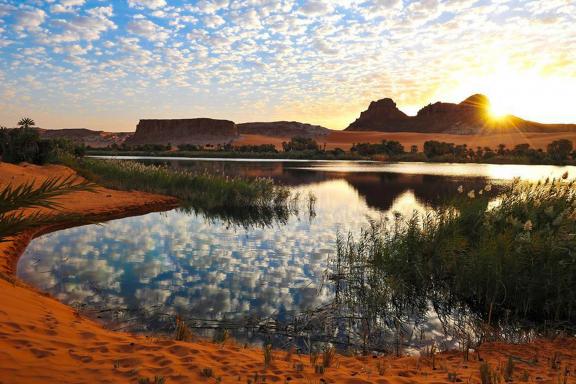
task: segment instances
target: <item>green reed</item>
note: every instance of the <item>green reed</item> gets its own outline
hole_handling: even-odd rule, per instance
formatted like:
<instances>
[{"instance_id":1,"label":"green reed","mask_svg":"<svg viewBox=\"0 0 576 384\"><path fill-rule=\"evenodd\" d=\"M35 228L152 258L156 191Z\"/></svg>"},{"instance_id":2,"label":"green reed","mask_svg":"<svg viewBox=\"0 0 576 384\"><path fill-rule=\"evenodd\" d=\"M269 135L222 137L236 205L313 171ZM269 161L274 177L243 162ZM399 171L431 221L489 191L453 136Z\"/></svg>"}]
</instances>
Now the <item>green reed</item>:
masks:
<instances>
[{"instance_id":1,"label":"green reed","mask_svg":"<svg viewBox=\"0 0 576 384\"><path fill-rule=\"evenodd\" d=\"M287 220L289 215L296 212L297 196L292 196L287 188L276 185L269 178L247 179L218 175L205 172L198 173L170 168L162 165L154 165L122 160L84 159L64 158L63 162L77 170L84 177L106 187L124 190L136 190L173 196L179 199L183 209L203 214L209 218L221 219L231 224L252 225L270 225L274 222Z\"/></svg>"},{"instance_id":2,"label":"green reed","mask_svg":"<svg viewBox=\"0 0 576 384\"><path fill-rule=\"evenodd\" d=\"M534 184L516 181L498 194L488 186L481 191L462 191L458 197L442 208L405 218L398 215L394 218L371 223L358 238L339 239L337 256L333 263L338 282L337 297L353 312L374 323L384 321L391 330L415 317L423 319L432 305L442 320L455 314L498 329L515 329L519 326L574 329L576 321L576 191L575 183L559 179ZM465 332L466 326L455 324L453 332Z\"/></svg>"}]
</instances>

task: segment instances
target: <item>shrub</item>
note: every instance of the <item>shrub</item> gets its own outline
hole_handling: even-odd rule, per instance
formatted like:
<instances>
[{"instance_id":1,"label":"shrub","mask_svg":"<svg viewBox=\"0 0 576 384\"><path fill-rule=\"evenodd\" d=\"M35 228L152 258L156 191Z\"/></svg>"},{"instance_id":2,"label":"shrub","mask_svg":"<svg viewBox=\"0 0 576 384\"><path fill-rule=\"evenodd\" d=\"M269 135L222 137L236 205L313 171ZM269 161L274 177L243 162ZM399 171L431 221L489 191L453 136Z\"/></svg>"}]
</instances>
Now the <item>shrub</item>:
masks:
<instances>
[{"instance_id":1,"label":"shrub","mask_svg":"<svg viewBox=\"0 0 576 384\"><path fill-rule=\"evenodd\" d=\"M562 139L551 142L547 147L547 153L550 158L557 162L562 162L567 160L569 156L573 149L573 145L572 141L565 139Z\"/></svg>"},{"instance_id":2,"label":"shrub","mask_svg":"<svg viewBox=\"0 0 576 384\"><path fill-rule=\"evenodd\" d=\"M299 151L319 151L320 147L316 141L310 138L304 137L294 137L288 142L283 142L282 144L284 152Z\"/></svg>"},{"instance_id":3,"label":"shrub","mask_svg":"<svg viewBox=\"0 0 576 384\"><path fill-rule=\"evenodd\" d=\"M40 138L38 129L25 127L12 129L0 128L0 156L2 161L17 164L22 162L26 162L36 164L43 164L56 161L60 153L69 153L75 156L82 156L84 153L84 147L75 144L68 140L62 139L46 140Z\"/></svg>"}]
</instances>

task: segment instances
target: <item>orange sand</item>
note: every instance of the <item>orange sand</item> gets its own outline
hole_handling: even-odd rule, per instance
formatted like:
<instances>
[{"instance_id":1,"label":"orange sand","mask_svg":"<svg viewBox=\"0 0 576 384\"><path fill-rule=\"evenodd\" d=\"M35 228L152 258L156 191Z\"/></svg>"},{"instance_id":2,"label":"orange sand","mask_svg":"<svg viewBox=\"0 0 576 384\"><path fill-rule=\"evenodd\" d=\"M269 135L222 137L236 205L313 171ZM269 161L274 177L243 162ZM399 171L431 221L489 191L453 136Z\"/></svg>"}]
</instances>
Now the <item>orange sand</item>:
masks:
<instances>
[{"instance_id":1,"label":"orange sand","mask_svg":"<svg viewBox=\"0 0 576 384\"><path fill-rule=\"evenodd\" d=\"M316 139L319 144L327 149L333 149L338 147L347 151L355 143L378 143L384 140L396 140L403 144L407 152L412 145L417 145L421 152L424 142L430 140L444 141L459 144L465 144L474 149L479 146L495 148L500 144L505 144L509 149L518 144L528 143L534 148L540 148L545 150L547 145L552 141L565 138L576 142L576 132L544 133L525 133L511 132L506 134L480 135L431 134L407 132L384 132L364 131L360 132L346 131L333 131L325 137L320 137ZM289 137L273 137L258 135L241 135L239 139L234 142L235 145L247 145L274 144L279 150L283 141L290 141Z\"/></svg>"},{"instance_id":2,"label":"orange sand","mask_svg":"<svg viewBox=\"0 0 576 384\"><path fill-rule=\"evenodd\" d=\"M45 383L136 383L139 377L165 376L167 383L324 383L448 383L448 373L456 373L458 381L478 383L479 363L477 354L471 353L470 361L465 362L460 352L438 353L435 358L435 370L430 357L352 357L336 356L334 362L322 375L314 373L308 356L289 356L286 352L274 351L272 365L265 370L262 350L254 348L244 348L231 342L221 346L200 340L192 342L179 342L167 339L150 338L105 330L95 322L82 317L71 308L41 293L21 282L14 275L14 264L30 239L40 231L0 245L0 384ZM537 341L527 345L485 344L479 350L479 357L495 367L503 366L510 355L516 358L514 377L517 382L526 374L531 382L558 383L562 381L566 372L568 384L576 382L573 376L576 368L576 340L571 338L552 341ZM102 188L98 193L78 193L61 200L68 211L84 213L92 217L102 219L108 213L112 218L172 207L175 202L172 198L137 192L120 192ZM72 170L59 166L38 167L34 166L19 167L0 163L0 184L21 182L30 178L42 179L49 176L70 174ZM211 368L213 376L208 378L201 372ZM304 369L297 368L300 362Z\"/></svg>"}]
</instances>

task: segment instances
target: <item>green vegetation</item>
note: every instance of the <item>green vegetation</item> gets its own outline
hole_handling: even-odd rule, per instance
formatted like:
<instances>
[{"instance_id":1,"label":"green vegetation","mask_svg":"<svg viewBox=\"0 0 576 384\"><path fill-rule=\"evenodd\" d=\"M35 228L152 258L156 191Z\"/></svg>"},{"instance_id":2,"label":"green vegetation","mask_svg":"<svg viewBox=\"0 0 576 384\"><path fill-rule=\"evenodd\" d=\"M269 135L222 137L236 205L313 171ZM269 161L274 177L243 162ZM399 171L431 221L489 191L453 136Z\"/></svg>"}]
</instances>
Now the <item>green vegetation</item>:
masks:
<instances>
[{"instance_id":1,"label":"green vegetation","mask_svg":"<svg viewBox=\"0 0 576 384\"><path fill-rule=\"evenodd\" d=\"M25 183L18 186L8 185L0 188L0 242L5 241L8 237L13 236L25 230L40 226L57 224L66 221L81 219L77 216L68 214L50 214L37 212L27 216L21 210L28 208L48 208L57 210L61 207L55 199L63 195L79 191L93 191L95 186L91 183L85 181L79 182L73 178L69 177L67 178L55 178L47 180L36 186L31 182Z\"/></svg>"},{"instance_id":2,"label":"green vegetation","mask_svg":"<svg viewBox=\"0 0 576 384\"><path fill-rule=\"evenodd\" d=\"M354 144L351 148L351 152L356 153L362 156L370 156L379 154L388 156L392 158L399 155L404 154L404 147L398 141L384 140L379 144L372 144L366 143Z\"/></svg>"},{"instance_id":3,"label":"green vegetation","mask_svg":"<svg viewBox=\"0 0 576 384\"><path fill-rule=\"evenodd\" d=\"M571 329L576 323L576 264L573 259L576 249L576 185L565 180L554 180L536 184L516 182L497 196L490 186L477 191L463 191L455 201L426 215L415 214L406 219L397 215L395 219L371 224L358 239L339 240L337 257L334 261L334 279L337 283L337 299L351 312L350 317L368 322L377 330L380 324L395 332L414 319L425 319L431 306L447 326L464 341L468 336L462 329L474 330L476 342L508 333L514 334L525 326L529 329Z\"/></svg>"},{"instance_id":4,"label":"green vegetation","mask_svg":"<svg viewBox=\"0 0 576 384\"><path fill-rule=\"evenodd\" d=\"M164 194L178 198L184 209L202 214L209 218L220 218L231 224L239 224L245 226L255 225L266 226L278 221L283 222L287 220L289 215L297 211L297 196L291 196L288 189L275 185L271 179L259 179L249 180L238 178L232 178L206 173L198 174L157 165L146 165L132 161L89 159L79 159L68 156L61 159L63 163L73 168L81 175L101 185L115 189L134 190Z\"/></svg>"},{"instance_id":5,"label":"green vegetation","mask_svg":"<svg viewBox=\"0 0 576 384\"><path fill-rule=\"evenodd\" d=\"M38 130L34 128L35 122L29 118L23 118L18 122L19 128L9 129L4 127L0 127L0 160L5 162L16 163L26 162L36 164L43 164L56 161L60 153L66 152L78 155L82 155L84 150L83 146L78 146L67 140L60 139L54 140L49 140L41 139Z\"/></svg>"},{"instance_id":6,"label":"green vegetation","mask_svg":"<svg viewBox=\"0 0 576 384\"><path fill-rule=\"evenodd\" d=\"M20 128L12 129L0 128L0 155L2 161L13 163L28 162L38 164L53 162L60 162L73 168L86 178L105 186L118 189L134 189L174 196L180 199L184 209L203 214L209 218L221 218L231 224L252 225L270 225L275 222L285 222L290 214L296 212L296 197L292 197L286 188L275 186L272 181L267 179L245 180L238 178L228 178L205 173L201 174L172 170L166 167L139 164L135 162L105 161L81 158L85 149L65 140L42 140L32 118L24 118L19 122ZM21 230L53 220L39 215L25 219L22 214L13 213L4 217L0 228L13 234ZM72 191L72 180L64 180L60 185L56 179L37 190L39 195L45 194L49 191ZM16 195L21 192L33 196L32 184L13 190L9 187L4 191L8 195ZM169 150L171 146L142 146L143 150ZM258 146L253 148L244 148L241 150L270 150L268 146ZM80 190L92 184L80 183L76 189Z\"/></svg>"},{"instance_id":7,"label":"green vegetation","mask_svg":"<svg viewBox=\"0 0 576 384\"><path fill-rule=\"evenodd\" d=\"M488 163L541 164L574 164L576 160L576 153L573 151L572 142L565 139L560 139L549 144L546 151L532 148L526 143L517 145L513 148L509 149L503 144L498 145L496 149L485 147L478 147L474 149L465 144L457 145L448 142L430 141L425 142L423 150L426 160L436 162L465 162Z\"/></svg>"},{"instance_id":8,"label":"green vegetation","mask_svg":"<svg viewBox=\"0 0 576 384\"><path fill-rule=\"evenodd\" d=\"M273 144L233 146L233 144L204 146L187 144L178 146L178 151L172 151L170 145L114 146L104 149L89 148L88 154L114 156L120 155L147 156L225 158L299 159L321 160L378 160L401 161L454 162L464 163L469 162L503 164L576 164L576 152L571 141L566 139L556 140L549 144L546 150L531 148L529 144L519 144L510 150L502 143L495 148L485 147L472 148L465 144L458 145L453 143L431 140L424 143L422 152L418 152L418 146L412 145L408 153L400 142L392 140L384 140L380 143L354 143L349 153L339 148L328 150L322 148L314 139L308 138L296 137L287 142L282 143L282 151L278 151Z\"/></svg>"}]
</instances>

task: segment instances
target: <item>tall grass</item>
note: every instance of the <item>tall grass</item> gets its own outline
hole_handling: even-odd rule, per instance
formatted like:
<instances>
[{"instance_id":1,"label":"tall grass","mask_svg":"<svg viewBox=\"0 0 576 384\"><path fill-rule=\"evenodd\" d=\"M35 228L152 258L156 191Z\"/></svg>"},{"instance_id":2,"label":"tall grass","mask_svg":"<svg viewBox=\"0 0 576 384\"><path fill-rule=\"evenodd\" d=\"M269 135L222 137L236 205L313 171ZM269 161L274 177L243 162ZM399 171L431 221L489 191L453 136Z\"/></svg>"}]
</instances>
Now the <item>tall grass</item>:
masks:
<instances>
[{"instance_id":1,"label":"tall grass","mask_svg":"<svg viewBox=\"0 0 576 384\"><path fill-rule=\"evenodd\" d=\"M334 262L338 284L338 299L362 319L370 320L372 324L383 321L392 329L411 320L425 318L432 305L441 319L458 314L499 329L514 329L518 326L572 328L576 323L576 185L564 180L549 180L535 184L517 181L498 195L488 186L481 191L464 191L448 205L424 215L416 214L408 218L399 217L371 223L357 239L339 239L337 257Z\"/></svg>"},{"instance_id":2,"label":"tall grass","mask_svg":"<svg viewBox=\"0 0 576 384\"><path fill-rule=\"evenodd\" d=\"M101 185L116 189L145 191L173 196L179 199L184 209L203 214L208 217L222 219L234 224L253 225L269 225L276 221L285 221L296 209L296 201L287 188L275 185L272 180L263 178L252 180L226 177L207 173L194 173L184 170L177 170L161 165L147 165L133 161L115 160L65 158L63 162L75 169L84 177Z\"/></svg>"}]
</instances>

